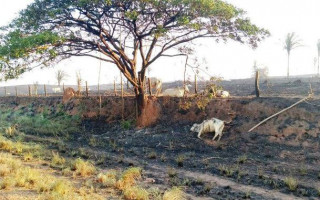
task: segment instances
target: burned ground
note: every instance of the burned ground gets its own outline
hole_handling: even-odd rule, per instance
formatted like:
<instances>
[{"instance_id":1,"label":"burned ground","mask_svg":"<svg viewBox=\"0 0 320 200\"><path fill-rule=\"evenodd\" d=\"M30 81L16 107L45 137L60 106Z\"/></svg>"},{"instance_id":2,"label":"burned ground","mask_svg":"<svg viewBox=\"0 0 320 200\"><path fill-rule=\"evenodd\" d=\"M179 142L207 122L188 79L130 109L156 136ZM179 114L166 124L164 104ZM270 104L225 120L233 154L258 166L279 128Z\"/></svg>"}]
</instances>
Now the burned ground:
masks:
<instances>
[{"instance_id":1,"label":"burned ground","mask_svg":"<svg viewBox=\"0 0 320 200\"><path fill-rule=\"evenodd\" d=\"M262 98L240 97L225 99L214 99L208 102L193 98L188 99L160 97L156 101L160 109L156 122L150 127L139 129L134 128L135 108L134 100L131 96L123 100L119 97L103 97L101 110L96 97L75 99L64 105L59 97L37 98L21 98L7 97L0 100L2 110L9 109L11 113L1 119L13 123L20 123L19 128L26 133L25 140L38 142L48 145L48 148L59 150L61 155L73 158L80 157L95 161L96 165L103 169L125 168L131 166L138 166L143 167L146 179L145 187L158 187L163 190L175 186L182 187L191 199L239 199L243 198L262 199L315 199L319 198L320 180L320 171L318 167L320 159L319 146L320 120L319 99L309 100L276 117L249 133L246 131L265 118L297 102L300 98L266 97ZM203 140L197 139L196 134L189 131L192 124L211 117L215 117L230 122L226 127L221 142L211 141L212 135L208 134L203 136ZM40 128L34 129L26 127L23 121L15 121L20 116L36 117L40 115L49 120L60 118L68 122L76 122L77 130L67 126L63 132L53 135ZM289 188L296 181L297 187ZM40 120L38 123L47 123ZM146 180L155 180L150 182Z\"/></svg>"}]
</instances>

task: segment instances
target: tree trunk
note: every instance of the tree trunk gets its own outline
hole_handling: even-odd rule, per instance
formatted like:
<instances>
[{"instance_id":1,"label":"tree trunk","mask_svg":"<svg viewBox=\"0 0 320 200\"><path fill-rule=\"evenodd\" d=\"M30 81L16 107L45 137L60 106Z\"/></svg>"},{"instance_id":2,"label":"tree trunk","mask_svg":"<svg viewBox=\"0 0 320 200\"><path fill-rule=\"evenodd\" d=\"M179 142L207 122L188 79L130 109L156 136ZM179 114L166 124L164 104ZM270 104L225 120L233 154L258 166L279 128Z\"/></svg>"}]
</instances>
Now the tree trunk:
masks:
<instances>
[{"instance_id":1,"label":"tree trunk","mask_svg":"<svg viewBox=\"0 0 320 200\"><path fill-rule=\"evenodd\" d=\"M256 97L260 97L259 81L259 70L257 70L256 73L255 81L255 85Z\"/></svg>"},{"instance_id":2,"label":"tree trunk","mask_svg":"<svg viewBox=\"0 0 320 200\"><path fill-rule=\"evenodd\" d=\"M184 84L183 82L184 95L183 95L185 98L186 94L186 74L188 62L189 57L188 56L187 54L185 63L184 76Z\"/></svg>"},{"instance_id":3,"label":"tree trunk","mask_svg":"<svg viewBox=\"0 0 320 200\"><path fill-rule=\"evenodd\" d=\"M143 127L145 126L146 116L146 105L147 103L144 88L142 84L139 88L135 88L136 98L136 125L139 127Z\"/></svg>"},{"instance_id":4,"label":"tree trunk","mask_svg":"<svg viewBox=\"0 0 320 200\"><path fill-rule=\"evenodd\" d=\"M287 67L287 78L289 78L289 74L290 60L290 55L288 52L288 56Z\"/></svg>"},{"instance_id":5,"label":"tree trunk","mask_svg":"<svg viewBox=\"0 0 320 200\"><path fill-rule=\"evenodd\" d=\"M138 110L138 117L142 117L141 116L143 113L145 108L146 102L146 98L144 88L145 87L141 86L137 89L136 88L137 93L136 91L136 99Z\"/></svg>"}]
</instances>

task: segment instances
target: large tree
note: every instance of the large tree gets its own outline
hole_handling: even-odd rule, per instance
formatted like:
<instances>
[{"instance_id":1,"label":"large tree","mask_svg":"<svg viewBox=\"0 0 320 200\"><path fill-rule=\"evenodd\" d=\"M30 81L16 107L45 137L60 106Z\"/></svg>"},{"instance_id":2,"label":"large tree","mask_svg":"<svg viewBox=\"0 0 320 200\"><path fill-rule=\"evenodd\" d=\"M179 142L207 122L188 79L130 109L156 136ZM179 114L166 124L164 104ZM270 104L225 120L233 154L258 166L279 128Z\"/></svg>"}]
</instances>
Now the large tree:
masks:
<instances>
[{"instance_id":1,"label":"large tree","mask_svg":"<svg viewBox=\"0 0 320 200\"><path fill-rule=\"evenodd\" d=\"M289 78L290 72L290 59L291 51L296 48L301 46L301 41L293 31L292 33L288 33L285 39L284 46L284 48L287 52L287 78Z\"/></svg>"},{"instance_id":2,"label":"large tree","mask_svg":"<svg viewBox=\"0 0 320 200\"><path fill-rule=\"evenodd\" d=\"M253 25L245 15L244 11L220 0L35 0L35 2L28 6L25 10L21 11L19 17L14 20L7 27L3 27L4 34L2 38L0 50L1 70L5 75L5 79L12 78L38 65L51 65L70 56L89 56L107 62L113 63L122 73L134 87L140 113L143 109L145 104L145 76L147 69L161 57L183 55L177 50L183 45L199 38L206 38L215 41L230 39L256 47L258 42L268 35L268 31ZM96 52L101 52L105 57L97 56Z\"/></svg>"}]
</instances>

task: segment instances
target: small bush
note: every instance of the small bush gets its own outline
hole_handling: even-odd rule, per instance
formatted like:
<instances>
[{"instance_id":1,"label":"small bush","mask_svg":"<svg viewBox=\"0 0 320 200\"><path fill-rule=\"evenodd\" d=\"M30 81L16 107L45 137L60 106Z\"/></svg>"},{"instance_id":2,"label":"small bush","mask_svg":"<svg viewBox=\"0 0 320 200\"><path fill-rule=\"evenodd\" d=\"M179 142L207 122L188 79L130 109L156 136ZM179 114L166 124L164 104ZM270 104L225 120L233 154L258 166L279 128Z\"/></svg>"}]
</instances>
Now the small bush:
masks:
<instances>
[{"instance_id":1,"label":"small bush","mask_svg":"<svg viewBox=\"0 0 320 200\"><path fill-rule=\"evenodd\" d=\"M15 184L14 178L13 180L11 177L8 177L4 178L4 179L0 181L0 189L8 189L14 186Z\"/></svg>"},{"instance_id":2,"label":"small bush","mask_svg":"<svg viewBox=\"0 0 320 200\"><path fill-rule=\"evenodd\" d=\"M121 121L121 125L122 129L128 130L131 129L132 125L132 121L130 120L123 120L125 121Z\"/></svg>"},{"instance_id":3,"label":"small bush","mask_svg":"<svg viewBox=\"0 0 320 200\"><path fill-rule=\"evenodd\" d=\"M185 159L185 156L183 155L179 155L176 159L176 161L179 167L183 167L183 163Z\"/></svg>"},{"instance_id":4,"label":"small bush","mask_svg":"<svg viewBox=\"0 0 320 200\"><path fill-rule=\"evenodd\" d=\"M29 153L26 153L23 155L24 161L32 161L34 157L34 156L31 152L27 152Z\"/></svg>"},{"instance_id":5,"label":"small bush","mask_svg":"<svg viewBox=\"0 0 320 200\"><path fill-rule=\"evenodd\" d=\"M80 158L78 158L72 163L72 167L71 169L75 171L77 175L86 176L90 176L94 174L96 170L93 164L88 161L84 161Z\"/></svg>"},{"instance_id":6,"label":"small bush","mask_svg":"<svg viewBox=\"0 0 320 200\"><path fill-rule=\"evenodd\" d=\"M176 177L177 175L177 171L175 169L171 168L169 168L167 172L169 177L172 178Z\"/></svg>"},{"instance_id":7,"label":"small bush","mask_svg":"<svg viewBox=\"0 0 320 200\"><path fill-rule=\"evenodd\" d=\"M4 150L5 151L11 152L14 147L14 143L12 141L8 140L3 137L0 136L0 149Z\"/></svg>"},{"instance_id":8,"label":"small bush","mask_svg":"<svg viewBox=\"0 0 320 200\"><path fill-rule=\"evenodd\" d=\"M141 172L142 172L141 168L136 167L132 167L123 172L123 173L120 180L117 181L116 186L118 189L122 190L128 187L133 186L136 182L137 180L141 179Z\"/></svg>"},{"instance_id":9,"label":"small bush","mask_svg":"<svg viewBox=\"0 0 320 200\"><path fill-rule=\"evenodd\" d=\"M54 167L60 166L64 165L66 161L65 160L64 158L59 155L59 153L56 153L52 152L53 156L51 160L51 166Z\"/></svg>"},{"instance_id":10,"label":"small bush","mask_svg":"<svg viewBox=\"0 0 320 200\"><path fill-rule=\"evenodd\" d=\"M3 177L8 175L12 172L10 168L7 164L2 164L4 165L0 165L0 177Z\"/></svg>"},{"instance_id":11,"label":"small bush","mask_svg":"<svg viewBox=\"0 0 320 200\"><path fill-rule=\"evenodd\" d=\"M127 200L149 200L149 194L146 190L142 188L137 186L132 186L134 187L129 187L124 189L124 198Z\"/></svg>"},{"instance_id":12,"label":"small bush","mask_svg":"<svg viewBox=\"0 0 320 200\"><path fill-rule=\"evenodd\" d=\"M153 151L149 153L147 157L150 159L156 159L157 155L157 153Z\"/></svg>"},{"instance_id":13,"label":"small bush","mask_svg":"<svg viewBox=\"0 0 320 200\"><path fill-rule=\"evenodd\" d=\"M9 136L10 137L14 136L17 132L16 127L16 125L12 125L12 126L6 128L5 130L5 134Z\"/></svg>"},{"instance_id":14,"label":"small bush","mask_svg":"<svg viewBox=\"0 0 320 200\"><path fill-rule=\"evenodd\" d=\"M219 168L220 172L222 175L226 175L228 177L232 177L235 172L235 171L232 167L228 167L224 165L220 165Z\"/></svg>"},{"instance_id":15,"label":"small bush","mask_svg":"<svg viewBox=\"0 0 320 200\"><path fill-rule=\"evenodd\" d=\"M284 179L285 184L286 184L290 191L295 191L297 189L298 183L298 182L295 178L291 177L288 177Z\"/></svg>"},{"instance_id":16,"label":"small bush","mask_svg":"<svg viewBox=\"0 0 320 200\"><path fill-rule=\"evenodd\" d=\"M247 160L247 158L248 160L247 155L244 155L240 156L237 160L238 163L240 164L244 164Z\"/></svg>"},{"instance_id":17,"label":"small bush","mask_svg":"<svg viewBox=\"0 0 320 200\"><path fill-rule=\"evenodd\" d=\"M22 168L18 169L16 173L14 175L15 182L15 186L20 187L26 187L28 188L33 186L38 182L39 182L42 177L40 173L37 171L28 167L26 168Z\"/></svg>"},{"instance_id":18,"label":"small bush","mask_svg":"<svg viewBox=\"0 0 320 200\"><path fill-rule=\"evenodd\" d=\"M52 185L51 190L54 193L56 193L64 195L69 193L72 192L73 189L71 185L68 181L63 180L59 180L57 181Z\"/></svg>"},{"instance_id":19,"label":"small bush","mask_svg":"<svg viewBox=\"0 0 320 200\"><path fill-rule=\"evenodd\" d=\"M104 174L100 173L97 178L97 181L103 185L105 187L114 187L116 183L117 172L115 170L112 170L108 171L108 172Z\"/></svg>"},{"instance_id":20,"label":"small bush","mask_svg":"<svg viewBox=\"0 0 320 200\"><path fill-rule=\"evenodd\" d=\"M185 194L180 188L176 187L173 188L169 190L164 193L163 200L184 200L186 199Z\"/></svg>"},{"instance_id":21,"label":"small bush","mask_svg":"<svg viewBox=\"0 0 320 200\"><path fill-rule=\"evenodd\" d=\"M62 175L64 176L68 176L72 175L72 169L71 171L70 167L68 167L62 170Z\"/></svg>"}]
</instances>

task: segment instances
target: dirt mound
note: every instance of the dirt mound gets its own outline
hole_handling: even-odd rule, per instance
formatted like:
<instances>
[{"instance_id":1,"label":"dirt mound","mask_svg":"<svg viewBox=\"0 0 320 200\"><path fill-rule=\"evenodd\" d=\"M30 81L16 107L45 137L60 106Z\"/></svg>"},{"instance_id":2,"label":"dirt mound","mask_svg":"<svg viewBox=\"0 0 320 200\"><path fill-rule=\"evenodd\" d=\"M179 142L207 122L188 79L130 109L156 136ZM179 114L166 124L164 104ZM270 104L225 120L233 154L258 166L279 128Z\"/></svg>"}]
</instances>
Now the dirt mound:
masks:
<instances>
[{"instance_id":1,"label":"dirt mound","mask_svg":"<svg viewBox=\"0 0 320 200\"><path fill-rule=\"evenodd\" d=\"M63 98L62 102L65 103L66 103L72 99L76 94L75 90L74 89L69 87L68 89L67 87L64 91Z\"/></svg>"},{"instance_id":2,"label":"dirt mound","mask_svg":"<svg viewBox=\"0 0 320 200\"><path fill-rule=\"evenodd\" d=\"M155 125L158 120L160 116L161 108L159 103L155 97L150 97L152 98L148 98L147 101L145 108L142 113L137 120L137 125L140 127L145 127L153 125Z\"/></svg>"}]
</instances>

